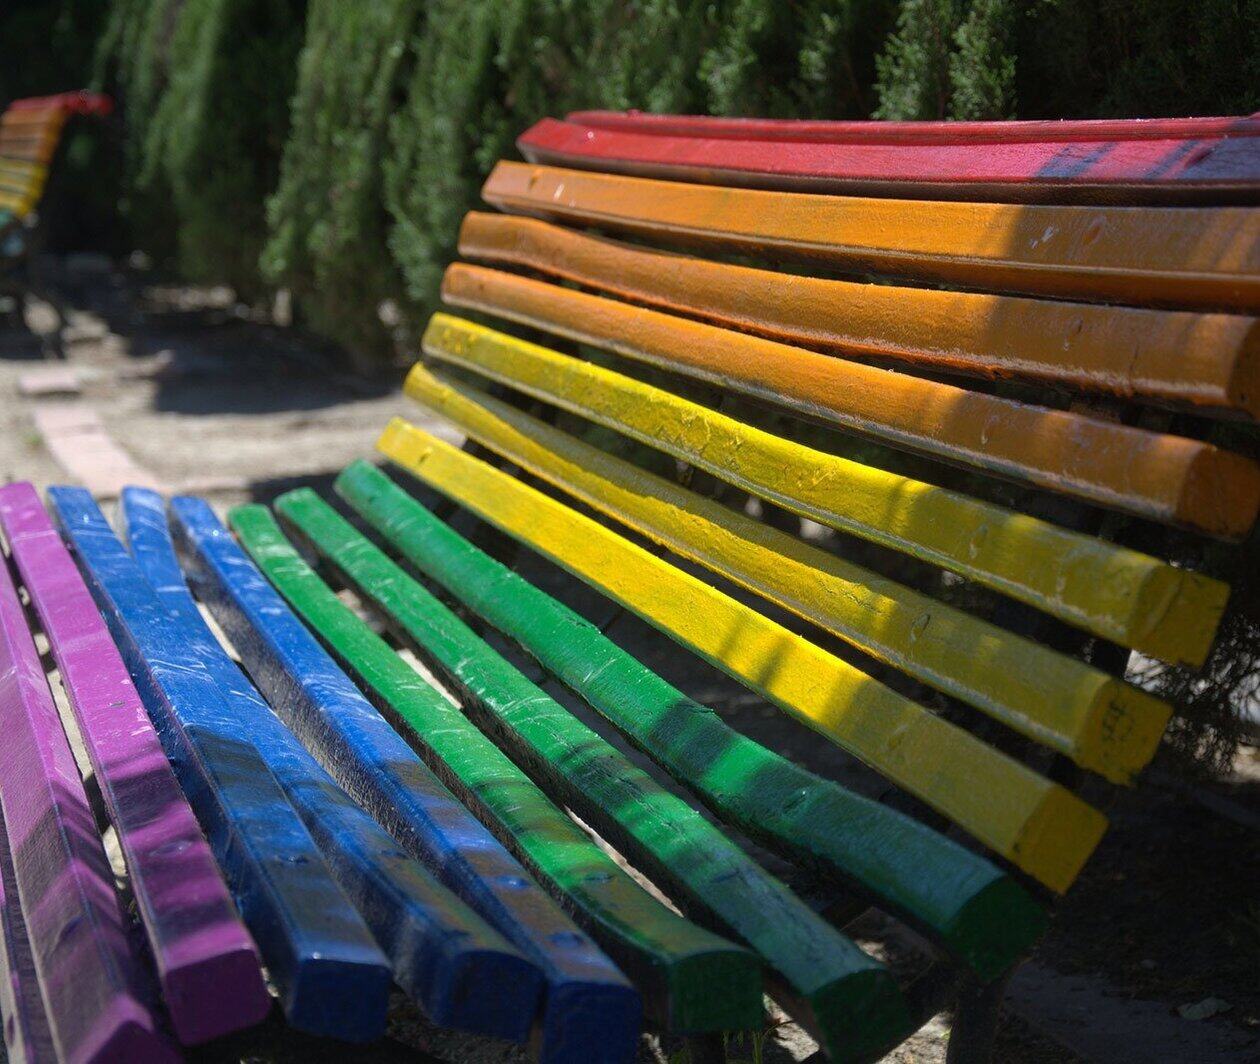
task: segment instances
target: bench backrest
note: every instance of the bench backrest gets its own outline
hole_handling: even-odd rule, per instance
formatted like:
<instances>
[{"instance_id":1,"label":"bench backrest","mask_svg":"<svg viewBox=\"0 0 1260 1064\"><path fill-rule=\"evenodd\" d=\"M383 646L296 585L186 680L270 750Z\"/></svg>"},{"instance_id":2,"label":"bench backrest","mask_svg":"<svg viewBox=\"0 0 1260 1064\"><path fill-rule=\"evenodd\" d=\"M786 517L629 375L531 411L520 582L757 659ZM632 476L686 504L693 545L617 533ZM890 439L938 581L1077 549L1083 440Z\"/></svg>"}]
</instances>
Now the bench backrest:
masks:
<instances>
[{"instance_id":1,"label":"bench backrest","mask_svg":"<svg viewBox=\"0 0 1260 1064\"><path fill-rule=\"evenodd\" d=\"M591 114L538 124L518 141L530 163L499 162L482 194L505 214L469 213L442 289L444 302L621 357L578 356L442 313L431 322L407 390L491 451L614 521L611 531L400 424L382 436L382 451L455 500L561 564L860 758L1053 891L1066 891L1104 831L1105 819L1000 730L958 725L754 609L634 546L614 530L625 527L821 628L852 648L1117 784L1129 784L1155 754L1173 708L1090 659L1090 637L1166 662L1199 668L1208 656L1229 594L1224 583L1099 535L1124 517L1235 542L1250 534L1260 507L1260 464L1211 440L1219 419L1253 422L1260 402L1256 310L1260 305L1260 125L1255 118L1113 123L870 127ZM843 558L593 445L592 422L714 477L730 500L735 490L852 536ZM485 392L487 380L564 412L551 424ZM964 580L981 589L979 615L938 597ZM899 472L898 450L942 463ZM897 554L934 568L908 570Z\"/></svg>"},{"instance_id":2,"label":"bench backrest","mask_svg":"<svg viewBox=\"0 0 1260 1064\"><path fill-rule=\"evenodd\" d=\"M48 168L56 151L66 122L71 116L79 114L106 115L112 110L112 101L105 95L83 92L75 92L13 101L0 117L0 213L7 213L11 218L22 219L31 213L40 200L47 183Z\"/></svg>"}]
</instances>

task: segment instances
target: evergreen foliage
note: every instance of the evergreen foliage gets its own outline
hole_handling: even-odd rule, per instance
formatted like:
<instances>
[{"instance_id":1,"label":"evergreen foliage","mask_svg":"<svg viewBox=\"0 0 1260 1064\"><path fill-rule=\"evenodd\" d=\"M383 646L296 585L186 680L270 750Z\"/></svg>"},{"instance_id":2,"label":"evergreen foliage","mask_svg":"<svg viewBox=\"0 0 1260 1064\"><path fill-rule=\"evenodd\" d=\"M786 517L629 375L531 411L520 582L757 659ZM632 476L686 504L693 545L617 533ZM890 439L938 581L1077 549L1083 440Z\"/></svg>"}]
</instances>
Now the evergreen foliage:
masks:
<instances>
[{"instance_id":1,"label":"evergreen foliage","mask_svg":"<svg viewBox=\"0 0 1260 1064\"><path fill-rule=\"evenodd\" d=\"M136 231L159 257L174 255L183 272L193 280L231 284L245 300L260 297L265 291L258 268L266 227L264 198L275 187L280 153L288 128L289 105L304 28L305 0L116 0L99 56L101 80L115 86L125 105L130 210Z\"/></svg>"}]
</instances>

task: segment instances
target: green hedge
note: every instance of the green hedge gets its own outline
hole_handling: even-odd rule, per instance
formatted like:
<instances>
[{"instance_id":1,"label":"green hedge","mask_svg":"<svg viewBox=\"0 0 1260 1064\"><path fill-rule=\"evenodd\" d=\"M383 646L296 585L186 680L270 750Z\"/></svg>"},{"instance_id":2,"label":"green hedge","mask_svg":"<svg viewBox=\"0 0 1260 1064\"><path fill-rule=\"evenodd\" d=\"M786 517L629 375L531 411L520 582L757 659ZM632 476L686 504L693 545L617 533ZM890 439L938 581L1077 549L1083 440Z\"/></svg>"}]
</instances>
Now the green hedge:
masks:
<instances>
[{"instance_id":1,"label":"green hedge","mask_svg":"<svg viewBox=\"0 0 1260 1064\"><path fill-rule=\"evenodd\" d=\"M110 22L100 48L98 81L115 90L124 103L128 173L123 205L130 215L138 242L162 259L173 259L189 279L231 284L245 300L259 299L267 292L258 264L266 234L265 200L277 184L279 160L289 127L289 106L304 34L306 0L114 0Z\"/></svg>"},{"instance_id":2,"label":"green hedge","mask_svg":"<svg viewBox=\"0 0 1260 1064\"><path fill-rule=\"evenodd\" d=\"M459 220L495 159L513 153L513 137L539 117L579 106L808 117L965 118L1245 113L1260 108L1260 0L792 0L372 0L111 0L109 26L99 49L101 78L125 99L127 178L120 200L144 246L197 280L230 282L249 300L285 286L306 323L370 363L388 356L390 325L402 320L405 338L433 305L439 273L451 256ZM77 0L55 22L63 36L90 26L92 6ZM0 19L49 21L51 5L26 4Z\"/></svg>"}]
</instances>

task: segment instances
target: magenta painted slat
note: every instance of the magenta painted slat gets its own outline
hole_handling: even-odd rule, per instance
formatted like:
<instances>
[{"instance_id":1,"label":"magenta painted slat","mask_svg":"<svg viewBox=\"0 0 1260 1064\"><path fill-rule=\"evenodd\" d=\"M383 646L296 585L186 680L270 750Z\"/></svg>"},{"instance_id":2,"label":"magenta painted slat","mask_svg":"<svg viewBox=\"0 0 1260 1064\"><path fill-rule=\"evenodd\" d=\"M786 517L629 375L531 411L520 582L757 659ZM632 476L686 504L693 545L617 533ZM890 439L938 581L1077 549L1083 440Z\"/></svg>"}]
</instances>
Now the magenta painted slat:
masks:
<instances>
[{"instance_id":1,"label":"magenta painted slat","mask_svg":"<svg viewBox=\"0 0 1260 1064\"><path fill-rule=\"evenodd\" d=\"M30 943L20 909L6 828L0 813L0 952L3 970L0 974L0 1018L3 1022L8 1064L42 1064L56 1060L47 1017L40 994Z\"/></svg>"},{"instance_id":2,"label":"magenta painted slat","mask_svg":"<svg viewBox=\"0 0 1260 1064\"><path fill-rule=\"evenodd\" d=\"M172 1025L179 1040L192 1045L256 1024L271 1008L256 949L237 912L193 812L183 794L120 655L75 564L31 484L19 483L0 488L0 525L49 643L86 747L111 820L114 824Z\"/></svg>"},{"instance_id":3,"label":"magenta painted slat","mask_svg":"<svg viewBox=\"0 0 1260 1064\"><path fill-rule=\"evenodd\" d=\"M694 118L648 123L635 119L614 123L606 115L599 126L544 118L517 139L518 148L528 161L663 179L767 189L935 199L976 199L1019 202L1201 203L1256 202L1260 191L1260 121L1237 118L1238 130L1199 136L1083 136L1082 131L1056 141L1048 129L1021 139L1017 134L951 134L946 129L901 136L880 131L875 122L864 137L849 124L829 137L749 119L747 127L709 126L709 120Z\"/></svg>"},{"instance_id":4,"label":"magenta painted slat","mask_svg":"<svg viewBox=\"0 0 1260 1064\"><path fill-rule=\"evenodd\" d=\"M105 1061L151 1062L178 1059L137 990L142 976L129 946L111 871L11 575L7 559L0 562L0 726L5 740L0 744L0 806L8 829L18 893L58 1059L70 1063Z\"/></svg>"}]
</instances>

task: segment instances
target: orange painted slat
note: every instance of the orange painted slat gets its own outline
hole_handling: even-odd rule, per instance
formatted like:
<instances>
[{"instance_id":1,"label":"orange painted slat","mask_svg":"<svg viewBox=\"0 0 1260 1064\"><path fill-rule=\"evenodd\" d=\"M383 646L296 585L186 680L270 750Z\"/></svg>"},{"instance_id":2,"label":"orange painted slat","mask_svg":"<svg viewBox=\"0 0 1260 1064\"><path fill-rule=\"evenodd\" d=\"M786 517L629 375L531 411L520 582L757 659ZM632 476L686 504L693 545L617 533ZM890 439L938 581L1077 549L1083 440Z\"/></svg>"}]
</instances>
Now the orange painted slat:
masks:
<instances>
[{"instance_id":1,"label":"orange painted slat","mask_svg":"<svg viewBox=\"0 0 1260 1064\"><path fill-rule=\"evenodd\" d=\"M1260 328L1255 317L1128 308L860 283L756 269L654 250L587 234L533 218L471 211L464 219L458 248L465 257L525 267L641 302L788 342L808 345L846 356L887 358L988 377L1030 378L1084 390L1196 407L1199 412L1236 411L1260 417Z\"/></svg>"},{"instance_id":2,"label":"orange painted slat","mask_svg":"<svg viewBox=\"0 0 1260 1064\"><path fill-rule=\"evenodd\" d=\"M1246 458L1199 441L1124 426L1063 411L1028 405L827 355L496 270L456 262L447 270L442 289L445 302L483 311L744 392L868 436L1148 518L1224 537L1239 537L1250 531L1260 507L1260 466Z\"/></svg>"},{"instance_id":3,"label":"orange painted slat","mask_svg":"<svg viewBox=\"0 0 1260 1064\"><path fill-rule=\"evenodd\" d=\"M681 241L723 246L767 255L822 260L853 271L875 271L1003 292L1026 292L1146 305L1253 311L1260 306L1260 212L1244 208L1070 207L884 199L751 190L637 178L502 161L482 186L485 200L509 211L564 219Z\"/></svg>"}]
</instances>

